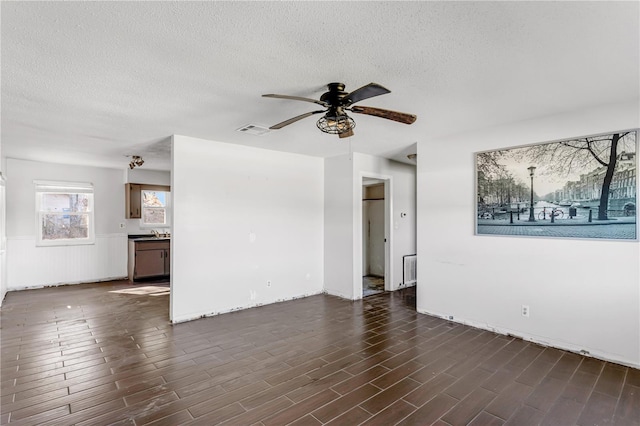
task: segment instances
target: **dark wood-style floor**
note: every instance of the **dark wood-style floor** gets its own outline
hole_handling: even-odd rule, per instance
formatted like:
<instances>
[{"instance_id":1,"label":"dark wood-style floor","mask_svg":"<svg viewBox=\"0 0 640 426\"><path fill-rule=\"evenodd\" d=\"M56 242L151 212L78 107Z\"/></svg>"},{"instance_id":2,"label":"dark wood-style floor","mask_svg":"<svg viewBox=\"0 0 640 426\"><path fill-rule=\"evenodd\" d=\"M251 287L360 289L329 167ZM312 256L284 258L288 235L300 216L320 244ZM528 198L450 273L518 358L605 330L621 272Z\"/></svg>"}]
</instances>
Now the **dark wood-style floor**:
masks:
<instances>
[{"instance_id":1,"label":"dark wood-style floor","mask_svg":"<svg viewBox=\"0 0 640 426\"><path fill-rule=\"evenodd\" d=\"M130 287L125 281L34 290L9 293L2 308L1 423L14 425L148 425L214 424L247 425L430 425L637 425L640 421L640 371L415 313L415 289L371 296L357 303L322 295L232 313L173 326L168 323L168 296L117 294L108 291Z\"/></svg>"}]
</instances>

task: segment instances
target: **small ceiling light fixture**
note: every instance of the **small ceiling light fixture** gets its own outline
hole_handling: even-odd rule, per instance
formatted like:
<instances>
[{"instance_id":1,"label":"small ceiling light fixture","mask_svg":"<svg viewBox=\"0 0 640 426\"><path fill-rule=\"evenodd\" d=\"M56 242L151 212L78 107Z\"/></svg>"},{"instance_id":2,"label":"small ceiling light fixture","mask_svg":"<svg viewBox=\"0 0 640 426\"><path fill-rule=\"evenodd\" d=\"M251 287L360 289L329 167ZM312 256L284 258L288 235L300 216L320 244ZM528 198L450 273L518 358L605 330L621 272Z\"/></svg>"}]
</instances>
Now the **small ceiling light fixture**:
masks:
<instances>
[{"instance_id":1,"label":"small ceiling light fixture","mask_svg":"<svg viewBox=\"0 0 640 426\"><path fill-rule=\"evenodd\" d=\"M417 160L417 153L414 153L407 155L407 158L411 160Z\"/></svg>"},{"instance_id":2,"label":"small ceiling light fixture","mask_svg":"<svg viewBox=\"0 0 640 426\"><path fill-rule=\"evenodd\" d=\"M143 165L144 163L144 161L141 156L134 155L130 157L133 158L129 164L130 169L134 169L136 166L139 167Z\"/></svg>"}]
</instances>

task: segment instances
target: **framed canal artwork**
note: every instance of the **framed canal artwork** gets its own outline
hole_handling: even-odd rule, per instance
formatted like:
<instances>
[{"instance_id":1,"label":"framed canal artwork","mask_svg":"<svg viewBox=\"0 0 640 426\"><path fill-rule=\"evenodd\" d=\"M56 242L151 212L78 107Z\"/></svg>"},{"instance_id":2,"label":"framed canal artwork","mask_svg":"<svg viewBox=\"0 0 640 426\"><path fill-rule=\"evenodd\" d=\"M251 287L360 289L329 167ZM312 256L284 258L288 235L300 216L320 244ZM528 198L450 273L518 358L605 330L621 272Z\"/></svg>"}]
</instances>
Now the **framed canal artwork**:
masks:
<instances>
[{"instance_id":1,"label":"framed canal artwork","mask_svg":"<svg viewBox=\"0 0 640 426\"><path fill-rule=\"evenodd\" d=\"M476 223L476 235L496 235L617 240L638 240L637 212L638 158L638 129L598 135L476 153L475 159L477 198Z\"/></svg>"}]
</instances>

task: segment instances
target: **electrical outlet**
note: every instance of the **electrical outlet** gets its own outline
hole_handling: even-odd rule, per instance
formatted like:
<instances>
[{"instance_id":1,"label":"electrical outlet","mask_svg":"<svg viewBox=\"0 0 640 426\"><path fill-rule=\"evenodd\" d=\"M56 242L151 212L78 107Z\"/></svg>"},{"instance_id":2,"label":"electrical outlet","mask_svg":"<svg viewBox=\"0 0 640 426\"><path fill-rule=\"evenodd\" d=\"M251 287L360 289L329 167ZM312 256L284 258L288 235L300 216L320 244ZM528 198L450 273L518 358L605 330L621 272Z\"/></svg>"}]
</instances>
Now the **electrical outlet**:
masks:
<instances>
[{"instance_id":1,"label":"electrical outlet","mask_svg":"<svg viewBox=\"0 0 640 426\"><path fill-rule=\"evenodd\" d=\"M267 280L267 287L271 287L271 280Z\"/></svg>"},{"instance_id":2,"label":"electrical outlet","mask_svg":"<svg viewBox=\"0 0 640 426\"><path fill-rule=\"evenodd\" d=\"M527 305L522 305L521 309L521 313L523 317L529 317L530 311L529 306Z\"/></svg>"},{"instance_id":3,"label":"electrical outlet","mask_svg":"<svg viewBox=\"0 0 640 426\"><path fill-rule=\"evenodd\" d=\"M123 229L126 227L126 224L124 223L120 223L119 226L122 230Z\"/></svg>"}]
</instances>

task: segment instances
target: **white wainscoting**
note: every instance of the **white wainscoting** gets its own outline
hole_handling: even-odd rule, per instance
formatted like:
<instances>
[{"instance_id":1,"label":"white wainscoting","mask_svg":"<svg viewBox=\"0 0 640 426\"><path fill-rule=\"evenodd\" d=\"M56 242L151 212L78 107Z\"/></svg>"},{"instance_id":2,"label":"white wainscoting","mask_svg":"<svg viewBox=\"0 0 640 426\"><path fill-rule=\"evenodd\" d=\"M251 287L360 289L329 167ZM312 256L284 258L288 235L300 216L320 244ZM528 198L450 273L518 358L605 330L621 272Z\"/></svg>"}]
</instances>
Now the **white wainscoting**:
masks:
<instances>
[{"instance_id":1,"label":"white wainscoting","mask_svg":"<svg viewBox=\"0 0 640 426\"><path fill-rule=\"evenodd\" d=\"M91 245L40 247L36 247L35 237L7 237L7 274L8 290L15 290L65 284L73 284L123 278L127 276L127 234L114 234L96 235L95 244Z\"/></svg>"}]
</instances>

